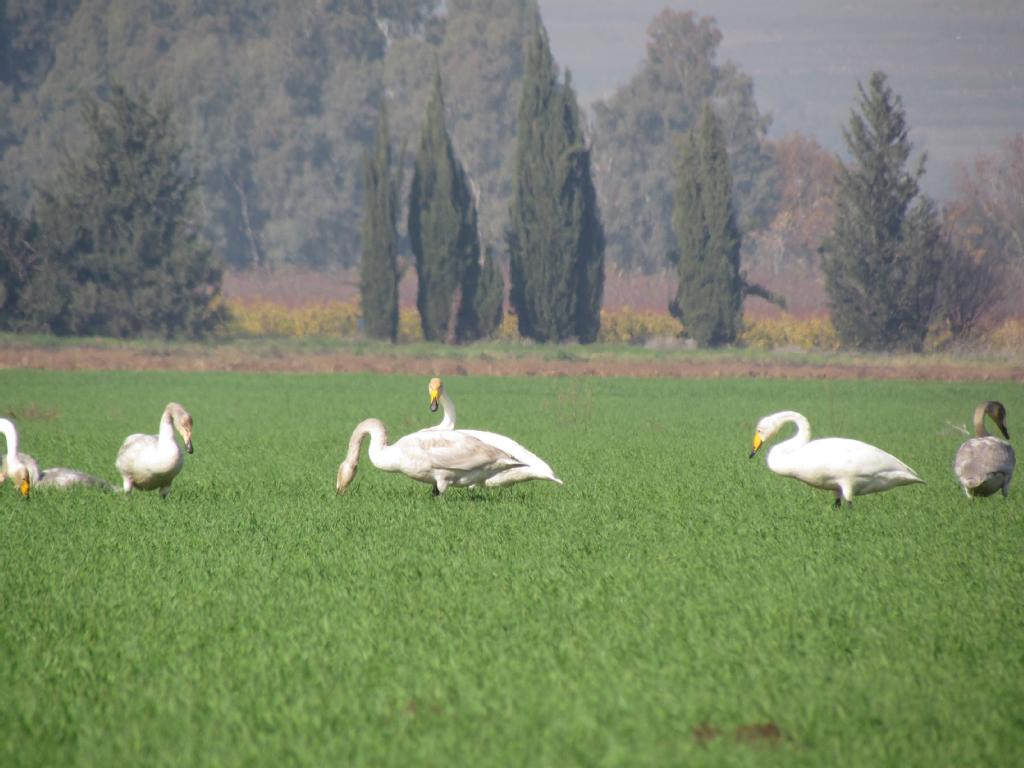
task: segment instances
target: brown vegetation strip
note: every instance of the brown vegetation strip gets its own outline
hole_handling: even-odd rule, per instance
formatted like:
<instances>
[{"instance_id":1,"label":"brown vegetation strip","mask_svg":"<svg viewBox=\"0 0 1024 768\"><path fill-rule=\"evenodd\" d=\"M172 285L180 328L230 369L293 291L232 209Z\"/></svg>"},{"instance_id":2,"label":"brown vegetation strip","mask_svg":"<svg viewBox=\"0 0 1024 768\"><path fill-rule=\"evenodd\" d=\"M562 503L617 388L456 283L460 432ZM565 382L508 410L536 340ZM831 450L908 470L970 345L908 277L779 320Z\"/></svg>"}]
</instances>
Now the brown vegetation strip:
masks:
<instances>
[{"instance_id":1,"label":"brown vegetation strip","mask_svg":"<svg viewBox=\"0 0 1024 768\"><path fill-rule=\"evenodd\" d=\"M718 359L566 359L550 360L540 357L460 359L394 356L365 356L348 353L292 353L281 355L252 353L229 348L209 348L193 354L159 352L136 349L107 349L80 347L53 348L20 346L0 350L0 368L34 368L60 370L153 370L283 372L308 373L353 372L459 375L589 376L712 378L755 377L789 379L899 379L956 381L979 380L1009 380L1024 382L1024 366L998 363L980 365L941 363L914 365L851 364L837 363L822 364Z\"/></svg>"}]
</instances>

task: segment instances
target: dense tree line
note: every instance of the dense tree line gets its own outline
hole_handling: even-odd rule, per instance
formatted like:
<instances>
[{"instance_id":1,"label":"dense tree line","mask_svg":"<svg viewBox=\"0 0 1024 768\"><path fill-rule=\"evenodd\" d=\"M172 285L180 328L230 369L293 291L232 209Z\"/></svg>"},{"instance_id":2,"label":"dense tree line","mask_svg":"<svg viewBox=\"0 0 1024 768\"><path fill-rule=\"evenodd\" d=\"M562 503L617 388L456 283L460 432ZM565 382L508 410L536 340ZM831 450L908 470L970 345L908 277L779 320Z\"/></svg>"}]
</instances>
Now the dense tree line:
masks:
<instances>
[{"instance_id":1,"label":"dense tree line","mask_svg":"<svg viewBox=\"0 0 1024 768\"><path fill-rule=\"evenodd\" d=\"M941 325L954 336L968 332L1024 270L1007 265L1021 243L1013 184L1024 175L1011 144L1005 173L982 163L965 176L962 198L943 210L917 192L924 166L909 170L909 127L897 97L873 76L847 132L852 161L840 164L807 140L765 141L769 119L757 109L751 79L729 62L716 61L722 35L713 19L666 9L649 24L647 56L637 75L596 106L593 126L585 122L567 73L561 78L546 42L537 6L529 0L423 0L221 3L144 0L127 6L110 0L56 0L44 3L6 3L0 9L0 291L5 323L75 332L87 327L113 333L199 334L216 322L219 265L244 268L296 263L314 267L362 264L365 307L380 306L366 332L390 339L394 326L393 276L412 260L421 274L421 316L431 337L465 340L488 334L501 319L501 264L509 269L511 302L523 333L538 339L594 338L597 332L605 265L655 272L674 262L683 278L673 307L704 344L733 340L744 295L767 293L746 282L734 243L749 263L824 273L837 326L849 345L920 347L925 334ZM181 180L165 218L148 220L121 199L76 199L74 189L104 182L99 151L127 93L158 95L158 108L140 96L139 121L168 121L173 110L180 132L153 130L153 154ZM709 104L717 124L716 148L696 153L714 162L720 193L710 202L711 178L702 178L695 198L680 170L680 145L698 136ZM727 266L721 294L701 310L719 314L720 331L696 332L692 259ZM197 287L196 314L184 317L147 299L158 273ZM727 202L731 224L713 237L708 217ZM706 239L697 249L687 228L703 215ZM169 260L124 276L158 252ZM147 191L125 184L116 193L145 199ZM391 146L420 146L418 153L392 155ZM135 302L143 320L122 318ZM175 253L195 256L186 270ZM435 68L446 94L431 86ZM704 207L681 204L687 193ZM51 293L62 284L73 299Z\"/></svg>"},{"instance_id":2,"label":"dense tree line","mask_svg":"<svg viewBox=\"0 0 1024 768\"><path fill-rule=\"evenodd\" d=\"M381 95L390 93L395 142L416 145L435 60L448 87L447 114L452 141L475 189L483 251L503 253L514 189L515 136L527 38L537 9L529 0L398 0L385 3L259 0L254 3L203 4L141 0L128 6L109 0L63 0L59 2L5 4L0 44L0 167L13 208L24 208L34 193L31 180L52 177L62 152L85 142L77 107L79 93L102 95L113 80L170 100L183 126L189 162L200 171L203 233L227 265L243 268L292 262L311 266L356 265L362 253L363 153L373 143ZM662 84L641 89L627 83L598 112L592 163L610 236L609 258L620 267L662 265L665 254L640 237L642 257L634 257L624 230L653 187L645 181L625 186L618 180L656 175L664 231L671 216L670 158L674 140L688 129L705 95L720 100L742 212L756 210L766 168L760 143L766 124L753 102L751 82L733 66L713 62L720 35L713 21L667 11L651 24L652 49L662 70L684 72L684 80L645 75L644 81ZM664 117L655 122L631 116L653 111Z\"/></svg>"}]
</instances>

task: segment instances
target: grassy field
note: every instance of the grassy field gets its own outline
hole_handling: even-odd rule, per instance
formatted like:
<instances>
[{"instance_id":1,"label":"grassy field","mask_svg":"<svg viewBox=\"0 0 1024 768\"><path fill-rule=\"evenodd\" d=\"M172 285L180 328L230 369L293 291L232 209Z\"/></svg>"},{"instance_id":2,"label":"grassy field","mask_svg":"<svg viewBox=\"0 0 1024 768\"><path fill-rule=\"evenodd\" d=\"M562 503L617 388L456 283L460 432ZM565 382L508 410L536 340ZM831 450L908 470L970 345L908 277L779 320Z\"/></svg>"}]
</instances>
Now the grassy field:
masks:
<instances>
[{"instance_id":1,"label":"grassy field","mask_svg":"<svg viewBox=\"0 0 1024 768\"><path fill-rule=\"evenodd\" d=\"M47 466L68 465L116 480L113 460L121 440L132 431L154 432L165 402L177 399L194 414L194 449L170 496L38 491L24 504L9 484L0 489L0 765L21 765L900 765L1015 765L1024 759L1024 475L1009 496L971 502L958 492L949 465L976 401L995 397L1006 403L1011 436L1024 434L1024 386L1010 383L486 378L448 378L462 426L492 429L515 437L550 462L566 486L535 483L478 493L456 488L435 499L427 486L376 471L365 459L349 495L336 497L333 478L352 427L364 416L380 416L395 436L432 424L423 376L130 372L77 373L0 369L0 412L14 413L25 449ZM769 473L762 458L747 460L758 417L785 408L801 410L819 436L843 434L880 445L913 466L929 483L860 498L852 509L832 510L831 495Z\"/></svg>"}]
</instances>

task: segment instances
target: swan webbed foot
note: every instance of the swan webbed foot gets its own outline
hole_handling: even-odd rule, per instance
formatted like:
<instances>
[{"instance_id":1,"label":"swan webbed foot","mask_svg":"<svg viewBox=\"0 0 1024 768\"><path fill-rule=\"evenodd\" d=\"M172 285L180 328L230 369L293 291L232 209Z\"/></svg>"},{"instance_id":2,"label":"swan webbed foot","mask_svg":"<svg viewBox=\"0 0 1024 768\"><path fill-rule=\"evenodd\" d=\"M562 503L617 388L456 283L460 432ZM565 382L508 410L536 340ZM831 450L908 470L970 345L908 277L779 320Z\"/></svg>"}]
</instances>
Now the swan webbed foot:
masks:
<instances>
[{"instance_id":1,"label":"swan webbed foot","mask_svg":"<svg viewBox=\"0 0 1024 768\"><path fill-rule=\"evenodd\" d=\"M834 501L833 508L837 509L841 508L843 500L841 496L837 495Z\"/></svg>"},{"instance_id":2,"label":"swan webbed foot","mask_svg":"<svg viewBox=\"0 0 1024 768\"><path fill-rule=\"evenodd\" d=\"M432 491L431 492L433 496L439 496L441 492L436 484L435 483L432 487Z\"/></svg>"}]
</instances>

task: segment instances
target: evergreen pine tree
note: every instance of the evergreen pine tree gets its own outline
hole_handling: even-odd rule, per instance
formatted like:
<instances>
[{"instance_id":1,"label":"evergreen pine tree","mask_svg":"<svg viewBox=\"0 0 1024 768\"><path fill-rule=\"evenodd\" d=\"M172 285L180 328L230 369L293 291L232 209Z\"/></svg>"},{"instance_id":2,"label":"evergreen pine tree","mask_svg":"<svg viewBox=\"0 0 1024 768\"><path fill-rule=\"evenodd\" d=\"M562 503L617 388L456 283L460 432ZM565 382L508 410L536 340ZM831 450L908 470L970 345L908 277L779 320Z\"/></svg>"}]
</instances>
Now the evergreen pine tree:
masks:
<instances>
[{"instance_id":1,"label":"evergreen pine tree","mask_svg":"<svg viewBox=\"0 0 1024 768\"><path fill-rule=\"evenodd\" d=\"M495 283L495 274L502 279L490 259L482 263L477 223L476 204L466 175L457 158L446 126L441 78L437 69L423 128L410 192L408 230L418 274L417 304L424 336L426 340L466 342L486 335L494 330L493 313L483 318L479 312L492 310L494 290L503 293L503 285Z\"/></svg>"},{"instance_id":2,"label":"evergreen pine tree","mask_svg":"<svg viewBox=\"0 0 1024 768\"><path fill-rule=\"evenodd\" d=\"M178 141L167 102L152 110L145 94L133 98L115 85L105 106L90 98L83 105L83 116L92 141L81 155L67 159L53 188L42 191L37 261L19 302L27 326L64 334L97 334L124 337L143 335L199 337L218 326L225 316L218 299L222 272L209 247L199 239L194 218L197 188L196 173L183 165L184 146Z\"/></svg>"},{"instance_id":3,"label":"evergreen pine tree","mask_svg":"<svg viewBox=\"0 0 1024 768\"><path fill-rule=\"evenodd\" d=\"M943 245L934 205L926 196L919 196L919 180L924 171L924 156L913 171L906 170L912 147L901 99L891 89L883 72L872 73L867 90L859 86L859 111L853 111L844 135L851 157L850 165L843 165L837 179L835 220L831 237L825 247L823 264L833 323L844 344L865 349L903 348L917 351L923 347L939 282Z\"/></svg>"},{"instance_id":4,"label":"evergreen pine tree","mask_svg":"<svg viewBox=\"0 0 1024 768\"><path fill-rule=\"evenodd\" d=\"M364 182L366 206L362 229L363 251L361 262L360 283L363 330L367 337L392 341L397 339L399 314L398 309L397 235L396 227L397 205L396 185L392 178L389 122L386 102L382 99L375 145L372 151L368 150L364 158Z\"/></svg>"},{"instance_id":5,"label":"evergreen pine tree","mask_svg":"<svg viewBox=\"0 0 1024 768\"><path fill-rule=\"evenodd\" d=\"M685 137L680 155L674 223L679 243L679 284L676 297L670 304L670 311L683 323L688 334L702 346L717 346L734 342L742 328L742 305L745 292L762 293L758 286L746 286L739 269L741 241L732 194L732 184L724 136L720 122L709 103L705 103L699 125Z\"/></svg>"},{"instance_id":6,"label":"evergreen pine tree","mask_svg":"<svg viewBox=\"0 0 1024 768\"><path fill-rule=\"evenodd\" d=\"M514 175L514 192L507 240L510 252L511 301L517 312L520 334L541 341L560 341L573 337L586 344L597 339L604 279L604 240L591 173L590 151L583 133L579 110L569 76L559 83L547 36L538 16L528 43L518 120Z\"/></svg>"}]
</instances>

